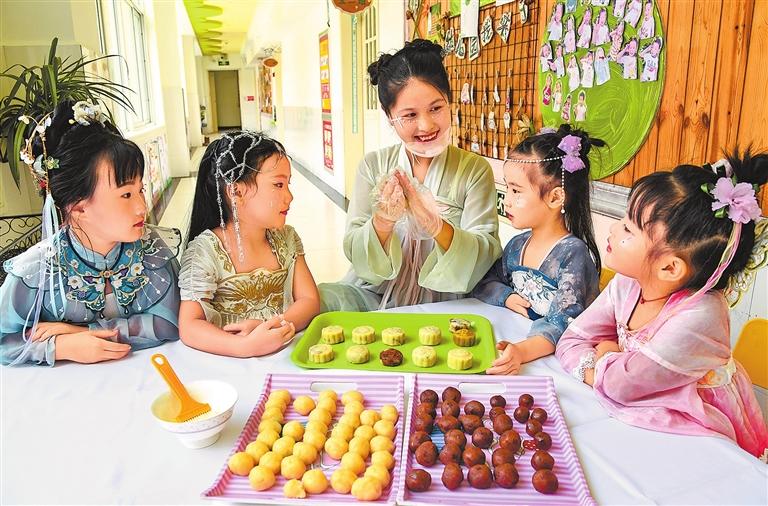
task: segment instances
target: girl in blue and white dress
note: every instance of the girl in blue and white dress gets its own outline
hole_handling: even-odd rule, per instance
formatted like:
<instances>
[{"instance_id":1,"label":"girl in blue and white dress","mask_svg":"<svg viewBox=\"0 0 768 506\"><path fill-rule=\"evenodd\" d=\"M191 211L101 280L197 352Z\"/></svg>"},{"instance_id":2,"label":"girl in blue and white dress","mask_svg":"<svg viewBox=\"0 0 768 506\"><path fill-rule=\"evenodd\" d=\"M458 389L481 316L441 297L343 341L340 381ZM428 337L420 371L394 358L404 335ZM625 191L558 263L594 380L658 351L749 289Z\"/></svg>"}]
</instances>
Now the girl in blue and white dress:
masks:
<instances>
[{"instance_id":1,"label":"girl in blue and white dress","mask_svg":"<svg viewBox=\"0 0 768 506\"><path fill-rule=\"evenodd\" d=\"M52 114L42 118L22 151L22 158L31 168L35 181L46 196L43 220L44 236L42 241L4 264L7 276L0 290L0 361L7 365L31 364L52 366L59 360L89 363L121 359L133 350L152 347L178 338L177 322L179 305L177 256L181 239L178 230L151 228L145 224L146 206L142 182L144 162L142 153L136 144L122 137L95 105L85 102L63 102ZM22 117L24 123L33 122L34 118ZM63 226L57 226L60 214Z\"/></svg>"},{"instance_id":2,"label":"girl in blue and white dress","mask_svg":"<svg viewBox=\"0 0 768 506\"><path fill-rule=\"evenodd\" d=\"M513 344L502 340L497 344L502 354L486 372L490 374L517 374L521 364L553 353L560 337L572 319L579 315L598 295L600 257L593 234L589 198L589 152L592 147L604 146L604 142L564 124L556 131L552 129L526 139L516 147L504 165L504 176L507 187L504 212L516 229L531 229L512 238L505 248L503 254L473 291L473 296L489 304L507 308L534 321L525 341Z\"/></svg>"}]
</instances>

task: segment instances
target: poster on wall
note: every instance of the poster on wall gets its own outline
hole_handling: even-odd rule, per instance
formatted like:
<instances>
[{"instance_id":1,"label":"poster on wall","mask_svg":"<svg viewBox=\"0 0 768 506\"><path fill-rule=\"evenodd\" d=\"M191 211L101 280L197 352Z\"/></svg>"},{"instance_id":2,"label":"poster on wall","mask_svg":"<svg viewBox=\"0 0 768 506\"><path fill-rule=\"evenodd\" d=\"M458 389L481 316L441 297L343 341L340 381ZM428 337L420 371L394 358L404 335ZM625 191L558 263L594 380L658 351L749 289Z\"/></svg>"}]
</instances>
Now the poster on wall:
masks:
<instances>
[{"instance_id":1,"label":"poster on wall","mask_svg":"<svg viewBox=\"0 0 768 506\"><path fill-rule=\"evenodd\" d=\"M332 130L331 120L327 119L323 119L322 123L323 145L323 149L324 165L329 171L333 171L333 153Z\"/></svg>"},{"instance_id":2,"label":"poster on wall","mask_svg":"<svg viewBox=\"0 0 768 506\"><path fill-rule=\"evenodd\" d=\"M320 33L319 39L320 51L320 70L321 92L322 127L323 145L323 156L325 168L329 171L333 172L333 151L332 132L331 109L330 80L330 72L329 51L328 32L327 30Z\"/></svg>"},{"instance_id":3,"label":"poster on wall","mask_svg":"<svg viewBox=\"0 0 768 506\"><path fill-rule=\"evenodd\" d=\"M143 180L143 184L145 188L145 199L149 210L151 210L158 199L171 180L167 160L167 154L165 140L165 136L159 136L151 139L142 146L142 150L145 158L145 168Z\"/></svg>"},{"instance_id":4,"label":"poster on wall","mask_svg":"<svg viewBox=\"0 0 768 506\"><path fill-rule=\"evenodd\" d=\"M592 178L604 178L621 170L640 149L656 118L663 89L666 53L665 35L655 0L635 0L613 3L593 1L587 5L568 0L557 0L548 16L538 53L538 99L544 126L554 127L562 123L569 123L606 142L610 149L592 153Z\"/></svg>"}]
</instances>

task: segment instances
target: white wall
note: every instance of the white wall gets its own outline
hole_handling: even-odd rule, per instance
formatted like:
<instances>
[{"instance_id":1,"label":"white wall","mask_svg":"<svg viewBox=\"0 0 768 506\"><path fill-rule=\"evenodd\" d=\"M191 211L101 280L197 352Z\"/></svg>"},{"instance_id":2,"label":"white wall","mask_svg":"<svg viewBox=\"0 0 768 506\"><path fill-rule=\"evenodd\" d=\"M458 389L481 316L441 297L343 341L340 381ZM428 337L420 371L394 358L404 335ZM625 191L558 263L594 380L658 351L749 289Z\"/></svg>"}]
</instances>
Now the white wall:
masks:
<instances>
[{"instance_id":1,"label":"white wall","mask_svg":"<svg viewBox=\"0 0 768 506\"><path fill-rule=\"evenodd\" d=\"M240 100L241 124L243 129L250 130L260 130L260 122L257 98L257 76L254 67L244 67L238 71L239 94ZM253 98L251 101L246 100L249 96Z\"/></svg>"}]
</instances>

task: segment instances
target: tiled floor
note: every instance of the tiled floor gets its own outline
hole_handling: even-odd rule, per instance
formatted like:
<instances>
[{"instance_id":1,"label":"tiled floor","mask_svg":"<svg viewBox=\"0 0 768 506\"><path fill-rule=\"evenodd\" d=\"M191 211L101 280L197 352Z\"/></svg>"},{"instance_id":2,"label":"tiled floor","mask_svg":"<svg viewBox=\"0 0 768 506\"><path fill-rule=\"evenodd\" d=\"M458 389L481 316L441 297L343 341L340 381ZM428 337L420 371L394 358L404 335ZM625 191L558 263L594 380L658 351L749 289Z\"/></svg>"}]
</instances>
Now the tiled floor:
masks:
<instances>
[{"instance_id":1,"label":"tiled floor","mask_svg":"<svg viewBox=\"0 0 768 506\"><path fill-rule=\"evenodd\" d=\"M288 223L296 229L303 242L307 263L317 283L339 281L349 269L349 264L344 255L342 246L346 214L298 171L293 170L290 188L294 196L288 217ZM178 228L186 235L195 188L196 178L190 177L181 179L160 221L161 226ZM201 148L193 155L192 164L196 166L203 152Z\"/></svg>"}]
</instances>

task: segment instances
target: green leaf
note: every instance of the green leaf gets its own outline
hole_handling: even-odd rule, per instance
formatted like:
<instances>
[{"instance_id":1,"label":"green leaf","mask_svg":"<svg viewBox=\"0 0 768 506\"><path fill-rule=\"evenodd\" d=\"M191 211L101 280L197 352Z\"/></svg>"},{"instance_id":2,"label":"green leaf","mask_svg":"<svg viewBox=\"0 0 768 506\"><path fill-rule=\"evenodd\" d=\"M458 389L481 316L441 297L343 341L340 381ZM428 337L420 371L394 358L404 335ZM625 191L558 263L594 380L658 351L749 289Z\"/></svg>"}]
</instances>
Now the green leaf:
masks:
<instances>
[{"instance_id":1,"label":"green leaf","mask_svg":"<svg viewBox=\"0 0 768 506\"><path fill-rule=\"evenodd\" d=\"M13 141L13 147L8 159L13 179L18 189L20 189L19 156L21 144L24 142L24 133L27 125L19 121L15 130Z\"/></svg>"},{"instance_id":2,"label":"green leaf","mask_svg":"<svg viewBox=\"0 0 768 506\"><path fill-rule=\"evenodd\" d=\"M55 62L57 45L59 39L55 37L51 42L51 46L49 51L48 64L52 66Z\"/></svg>"},{"instance_id":3,"label":"green leaf","mask_svg":"<svg viewBox=\"0 0 768 506\"><path fill-rule=\"evenodd\" d=\"M715 213L715 217L722 219L723 218L726 216L726 206L717 210Z\"/></svg>"}]
</instances>

